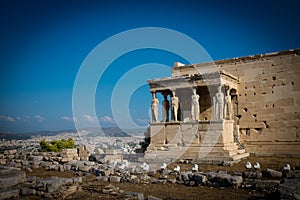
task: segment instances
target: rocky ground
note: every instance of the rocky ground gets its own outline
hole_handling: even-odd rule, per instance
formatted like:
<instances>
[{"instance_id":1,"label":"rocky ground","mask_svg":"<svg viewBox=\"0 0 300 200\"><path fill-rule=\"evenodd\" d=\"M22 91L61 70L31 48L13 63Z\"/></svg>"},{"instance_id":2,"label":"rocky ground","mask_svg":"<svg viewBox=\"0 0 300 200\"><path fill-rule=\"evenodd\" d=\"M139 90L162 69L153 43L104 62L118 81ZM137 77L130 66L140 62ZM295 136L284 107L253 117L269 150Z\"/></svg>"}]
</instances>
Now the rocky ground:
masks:
<instances>
[{"instance_id":1,"label":"rocky ground","mask_svg":"<svg viewBox=\"0 0 300 200\"><path fill-rule=\"evenodd\" d=\"M180 162L167 165L162 168L162 163L142 163L125 160L122 154L90 154L88 149L84 145L71 149L65 149L60 153L46 152L41 152L36 148L26 148L22 147L5 150L0 155L0 199L58 199L150 199L154 200L161 199L280 199L300 199L300 159L283 157L251 157L231 166L223 166L199 164L197 170L195 163ZM245 169L245 162L251 162L253 167L256 162L260 163L260 169ZM283 170L283 166L287 163L292 167L288 170ZM178 171L174 170L175 167L181 169Z\"/></svg>"},{"instance_id":2,"label":"rocky ground","mask_svg":"<svg viewBox=\"0 0 300 200\"><path fill-rule=\"evenodd\" d=\"M82 179L84 180L80 184L80 189L69 196L65 199L144 199L154 199L158 198L163 199L225 199L280 199L280 195L278 191L276 182L272 188L272 182L261 183L260 186L246 188L246 185L238 188L222 186L209 186L205 185L195 186L188 186L176 183L174 184L168 181L164 182L156 182L146 181L142 183L114 182L99 181L95 175L89 174ZM199 165L199 171L206 172L210 172L227 171L228 174L231 173L245 172L245 163L248 161L253 162L259 162L261 166L261 171L265 171L269 168L274 170L281 171L284 164L288 163L292 166L296 167L296 166L300 167L300 159L298 158L257 157L250 157L232 166ZM31 172L27 172L27 176L36 176L42 178L48 178L54 176L71 178L78 176L73 172L62 172L50 171L43 169L36 169ZM193 164L179 163L174 163L167 167L171 169L176 165L181 166L181 171L186 171L191 170ZM262 181L278 181L281 179L268 177L260 179ZM159 179L159 173L153 176ZM34 197L30 196L24 199L31 199ZM34 196L35 199L39 199L39 196ZM169 180L172 178L172 174L168 179Z\"/></svg>"}]
</instances>

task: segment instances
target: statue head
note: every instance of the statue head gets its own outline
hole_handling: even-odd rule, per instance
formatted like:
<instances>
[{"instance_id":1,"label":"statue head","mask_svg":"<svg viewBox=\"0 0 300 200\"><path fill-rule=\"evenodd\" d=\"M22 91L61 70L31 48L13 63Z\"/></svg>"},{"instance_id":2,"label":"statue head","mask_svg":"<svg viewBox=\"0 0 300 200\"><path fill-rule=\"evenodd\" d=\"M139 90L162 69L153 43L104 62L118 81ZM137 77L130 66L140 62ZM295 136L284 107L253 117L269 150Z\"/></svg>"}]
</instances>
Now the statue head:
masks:
<instances>
[{"instance_id":1,"label":"statue head","mask_svg":"<svg viewBox=\"0 0 300 200\"><path fill-rule=\"evenodd\" d=\"M156 98L156 93L154 92L152 92L152 95L153 99Z\"/></svg>"},{"instance_id":2,"label":"statue head","mask_svg":"<svg viewBox=\"0 0 300 200\"><path fill-rule=\"evenodd\" d=\"M229 87L226 93L227 93L227 96L230 96L230 89Z\"/></svg>"},{"instance_id":3,"label":"statue head","mask_svg":"<svg viewBox=\"0 0 300 200\"><path fill-rule=\"evenodd\" d=\"M222 92L222 85L221 85L219 86L218 87L218 92Z\"/></svg>"},{"instance_id":4,"label":"statue head","mask_svg":"<svg viewBox=\"0 0 300 200\"><path fill-rule=\"evenodd\" d=\"M175 97L176 96L175 91L172 91L172 96Z\"/></svg>"},{"instance_id":5,"label":"statue head","mask_svg":"<svg viewBox=\"0 0 300 200\"><path fill-rule=\"evenodd\" d=\"M196 92L196 88L193 88L193 93L195 96Z\"/></svg>"}]
</instances>

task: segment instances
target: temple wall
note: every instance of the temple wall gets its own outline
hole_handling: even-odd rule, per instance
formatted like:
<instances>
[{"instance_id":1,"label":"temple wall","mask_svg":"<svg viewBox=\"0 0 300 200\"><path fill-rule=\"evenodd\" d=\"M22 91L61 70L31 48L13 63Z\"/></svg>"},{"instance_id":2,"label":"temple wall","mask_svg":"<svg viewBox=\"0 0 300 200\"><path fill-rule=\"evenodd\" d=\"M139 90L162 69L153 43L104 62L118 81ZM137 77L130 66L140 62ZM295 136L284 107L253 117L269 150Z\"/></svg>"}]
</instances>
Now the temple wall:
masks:
<instances>
[{"instance_id":1,"label":"temple wall","mask_svg":"<svg viewBox=\"0 0 300 200\"><path fill-rule=\"evenodd\" d=\"M238 86L238 110L240 131L239 134L240 139L245 146L247 152L262 155L285 155L300 156L300 54L300 50L296 50L278 53L246 57L218 61L214 62L216 67L239 78L240 83ZM177 68L173 68L173 76L196 73L202 70L206 70L214 66L211 62L189 66L185 66Z\"/></svg>"}]
</instances>

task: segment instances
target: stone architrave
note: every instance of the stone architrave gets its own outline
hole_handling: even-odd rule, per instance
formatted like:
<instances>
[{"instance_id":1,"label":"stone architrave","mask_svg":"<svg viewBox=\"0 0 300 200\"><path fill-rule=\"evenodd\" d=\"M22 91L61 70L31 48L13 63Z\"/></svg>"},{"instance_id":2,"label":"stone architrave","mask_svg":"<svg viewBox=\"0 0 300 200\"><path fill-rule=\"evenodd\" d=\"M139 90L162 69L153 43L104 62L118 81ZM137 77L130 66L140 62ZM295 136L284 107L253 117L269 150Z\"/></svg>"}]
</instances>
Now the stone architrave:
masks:
<instances>
[{"instance_id":1,"label":"stone architrave","mask_svg":"<svg viewBox=\"0 0 300 200\"><path fill-rule=\"evenodd\" d=\"M222 91L222 86L219 86L218 88L218 92L216 94L214 98L214 115L215 119L224 119L224 95Z\"/></svg>"},{"instance_id":2,"label":"stone architrave","mask_svg":"<svg viewBox=\"0 0 300 200\"><path fill-rule=\"evenodd\" d=\"M199 104L199 100L200 96L196 93L196 89L193 89L193 94L191 98L192 100L191 108L191 112L192 120L199 120L200 108Z\"/></svg>"},{"instance_id":3,"label":"stone architrave","mask_svg":"<svg viewBox=\"0 0 300 200\"><path fill-rule=\"evenodd\" d=\"M225 101L226 105L224 106L226 106L225 110L226 112L225 119L230 120L232 119L232 114L233 112L231 99L230 90L228 89L226 94Z\"/></svg>"},{"instance_id":4,"label":"stone architrave","mask_svg":"<svg viewBox=\"0 0 300 200\"><path fill-rule=\"evenodd\" d=\"M174 121L178 121L177 118L179 103L178 97L176 95L174 91L172 93L171 104L172 110L172 114Z\"/></svg>"},{"instance_id":5,"label":"stone architrave","mask_svg":"<svg viewBox=\"0 0 300 200\"><path fill-rule=\"evenodd\" d=\"M169 120L169 110L170 104L167 98L167 97L166 93L164 96L164 100L162 102L162 112L163 122L168 122Z\"/></svg>"},{"instance_id":6,"label":"stone architrave","mask_svg":"<svg viewBox=\"0 0 300 200\"><path fill-rule=\"evenodd\" d=\"M154 91L152 94L153 99L152 97L152 101L151 103L152 117L152 122L158 122L158 107L159 101L156 97L156 95Z\"/></svg>"}]
</instances>

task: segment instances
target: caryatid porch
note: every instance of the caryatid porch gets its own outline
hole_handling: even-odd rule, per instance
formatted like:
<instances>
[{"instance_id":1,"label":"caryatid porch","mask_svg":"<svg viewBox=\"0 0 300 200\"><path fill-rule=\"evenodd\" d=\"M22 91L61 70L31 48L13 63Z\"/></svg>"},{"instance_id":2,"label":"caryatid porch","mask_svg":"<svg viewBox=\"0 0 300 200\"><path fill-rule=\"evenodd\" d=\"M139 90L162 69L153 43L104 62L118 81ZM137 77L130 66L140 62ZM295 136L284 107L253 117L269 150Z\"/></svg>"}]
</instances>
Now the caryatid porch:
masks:
<instances>
[{"instance_id":1,"label":"caryatid porch","mask_svg":"<svg viewBox=\"0 0 300 200\"><path fill-rule=\"evenodd\" d=\"M162 160L169 159L173 160L180 159L190 159L204 161L215 161L217 162L238 160L249 155L243 149L239 149L237 143L237 138L234 138L234 134L238 132L237 93L237 85L239 83L237 78L223 71L217 71L209 73L149 80L148 81L152 95L152 121L150 125L150 145L148 146L145 158L152 160ZM162 120L158 122L158 101L156 96L157 92L163 95L162 108Z\"/></svg>"}]
</instances>

